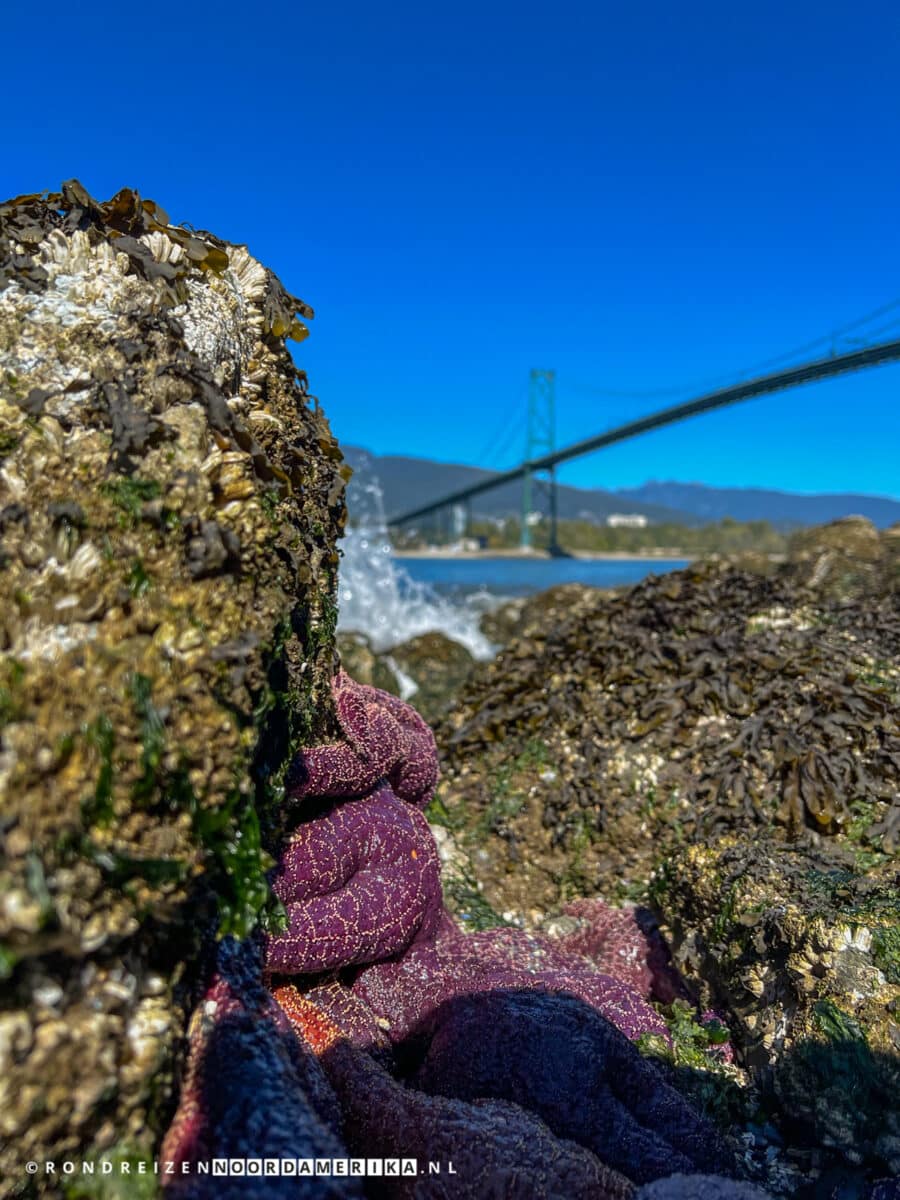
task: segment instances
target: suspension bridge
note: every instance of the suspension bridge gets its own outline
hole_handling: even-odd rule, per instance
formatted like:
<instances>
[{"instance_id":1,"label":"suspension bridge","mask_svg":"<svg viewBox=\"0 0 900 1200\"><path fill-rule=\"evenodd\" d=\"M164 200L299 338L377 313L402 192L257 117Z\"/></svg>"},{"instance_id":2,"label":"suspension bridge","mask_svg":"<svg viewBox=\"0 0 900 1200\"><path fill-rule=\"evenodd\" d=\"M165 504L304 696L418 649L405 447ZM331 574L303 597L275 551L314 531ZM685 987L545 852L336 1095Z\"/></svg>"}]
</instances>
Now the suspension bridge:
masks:
<instances>
[{"instance_id":1,"label":"suspension bridge","mask_svg":"<svg viewBox=\"0 0 900 1200\"><path fill-rule=\"evenodd\" d=\"M517 480L522 480L521 539L523 548L529 548L533 485L539 473L547 473L549 486L550 553L562 553L557 536L556 469L558 465L686 419L758 397L900 360L900 339L882 341L838 353L837 336L900 304L900 299L800 350L808 350L830 339L831 353L721 387L582 439L561 448L555 448L555 371L532 369L530 379L525 458L517 466L421 504L415 508L392 516L387 524L395 529L462 505L468 515L472 498Z\"/></svg>"}]
</instances>

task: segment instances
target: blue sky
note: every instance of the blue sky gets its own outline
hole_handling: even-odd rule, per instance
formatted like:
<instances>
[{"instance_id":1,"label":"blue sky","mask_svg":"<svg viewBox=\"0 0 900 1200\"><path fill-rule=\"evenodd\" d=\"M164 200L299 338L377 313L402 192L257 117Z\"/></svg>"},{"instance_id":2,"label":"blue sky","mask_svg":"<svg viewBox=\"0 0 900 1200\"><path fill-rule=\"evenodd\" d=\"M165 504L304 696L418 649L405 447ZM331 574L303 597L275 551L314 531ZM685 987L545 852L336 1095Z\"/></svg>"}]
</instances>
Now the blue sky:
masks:
<instances>
[{"instance_id":1,"label":"blue sky","mask_svg":"<svg viewBox=\"0 0 900 1200\"><path fill-rule=\"evenodd\" d=\"M452 5L344 3L261 6L213 4L40 12L15 0L5 16L4 129L0 195L52 187L75 175L100 199L128 184L160 202L173 217L244 243L317 311L310 339L296 350L340 440L376 450L504 467L521 457L525 429L508 433L517 412L524 417L528 372L534 366L556 369L559 445L692 394L692 385L732 376L900 297L899 8L893 0L714 3L462 0ZM814 491L853 490L900 496L900 364L755 401L648 436L563 468L562 480L584 486L633 486L651 478ZM900 306L871 328L900 337ZM606 396L684 387L679 396Z\"/></svg>"}]
</instances>

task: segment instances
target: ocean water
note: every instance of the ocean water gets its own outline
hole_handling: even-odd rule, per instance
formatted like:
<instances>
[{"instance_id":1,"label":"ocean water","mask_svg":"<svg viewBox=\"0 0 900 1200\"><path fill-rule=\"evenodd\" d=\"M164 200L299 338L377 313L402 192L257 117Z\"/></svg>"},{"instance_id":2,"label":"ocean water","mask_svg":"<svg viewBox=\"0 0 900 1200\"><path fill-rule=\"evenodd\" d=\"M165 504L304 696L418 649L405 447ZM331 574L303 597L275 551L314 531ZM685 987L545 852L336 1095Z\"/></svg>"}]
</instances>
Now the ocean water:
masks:
<instances>
[{"instance_id":1,"label":"ocean water","mask_svg":"<svg viewBox=\"0 0 900 1200\"><path fill-rule=\"evenodd\" d=\"M636 560L601 559L593 560L572 559L460 558L429 558L395 556L393 561L412 581L426 585L439 595L464 603L478 597L509 597L524 596L562 583L577 583L600 588L608 588L637 583L650 574L660 574L686 567L688 560L655 558Z\"/></svg>"},{"instance_id":2,"label":"ocean water","mask_svg":"<svg viewBox=\"0 0 900 1200\"><path fill-rule=\"evenodd\" d=\"M378 652L386 651L420 634L438 630L466 647L477 659L490 659L497 649L478 628L482 615L505 599L525 595L562 583L574 582L605 588L635 583L650 573L661 573L687 565L683 560L651 559L637 561L613 560L405 557L392 555L385 523L382 491L377 477L364 466L358 467L348 489L349 530L340 545L342 555L338 582L339 630L364 633Z\"/></svg>"},{"instance_id":3,"label":"ocean water","mask_svg":"<svg viewBox=\"0 0 900 1200\"><path fill-rule=\"evenodd\" d=\"M349 528L339 547L341 552L338 585L338 630L364 633L377 651L383 652L423 633L440 631L463 645L478 659L486 660L493 656L495 648L478 627L485 605L461 595L448 597L426 582L418 579L393 557L386 530L382 491L377 478L369 471L357 469L348 489ZM486 604L497 603L493 597L487 597Z\"/></svg>"}]
</instances>

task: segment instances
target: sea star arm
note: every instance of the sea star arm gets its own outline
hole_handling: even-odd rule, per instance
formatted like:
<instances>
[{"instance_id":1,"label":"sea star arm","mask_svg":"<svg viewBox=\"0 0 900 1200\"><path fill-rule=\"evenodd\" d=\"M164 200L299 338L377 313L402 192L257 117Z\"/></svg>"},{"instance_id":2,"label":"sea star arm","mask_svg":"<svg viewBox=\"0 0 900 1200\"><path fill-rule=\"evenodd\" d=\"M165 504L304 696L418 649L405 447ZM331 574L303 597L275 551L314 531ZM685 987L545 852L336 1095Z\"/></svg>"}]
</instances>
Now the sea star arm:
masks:
<instances>
[{"instance_id":1,"label":"sea star arm","mask_svg":"<svg viewBox=\"0 0 900 1200\"><path fill-rule=\"evenodd\" d=\"M282 1010L261 985L257 946L226 939L218 946L216 972L190 1023L187 1067L176 1114L162 1144L160 1158L175 1165L175 1172L162 1178L166 1194L181 1200L235 1200L277 1194L254 1189L246 1180L217 1179L214 1191L193 1164L217 1157L266 1156L277 1158L343 1156L346 1152L336 1132L342 1118L336 1097L309 1046L298 1041ZM362 1194L355 1181L343 1180L348 1188L321 1189L322 1198Z\"/></svg>"},{"instance_id":2,"label":"sea star arm","mask_svg":"<svg viewBox=\"0 0 900 1200\"><path fill-rule=\"evenodd\" d=\"M436 742L431 728L413 707L389 693L370 687L369 692L375 694L383 706L396 720L402 732L402 751L389 776L392 787L396 795L424 809L433 797L439 774Z\"/></svg>"},{"instance_id":3,"label":"sea star arm","mask_svg":"<svg viewBox=\"0 0 900 1200\"><path fill-rule=\"evenodd\" d=\"M290 857L286 858L275 889L286 904L289 925L286 932L268 938L266 957L267 970L282 973L310 973L390 957L407 948L415 938L431 936L441 913L440 867L435 845L424 816L412 806L396 798L387 784L368 797L338 804L328 814L304 826ZM318 878L319 845L327 850L326 882Z\"/></svg>"},{"instance_id":4,"label":"sea star arm","mask_svg":"<svg viewBox=\"0 0 900 1200\"><path fill-rule=\"evenodd\" d=\"M477 995L458 996L432 1018L436 1028L425 1059L412 1082L429 1092L469 1099L488 1097L515 1101L541 1117L558 1136L578 1140L601 1159L639 1183L674 1173L729 1168L712 1127L673 1089L617 1028L585 1003L570 996L533 991L494 991Z\"/></svg>"},{"instance_id":5,"label":"sea star arm","mask_svg":"<svg viewBox=\"0 0 900 1200\"><path fill-rule=\"evenodd\" d=\"M346 741L312 747L302 751L292 766L287 789L289 798L296 800L309 795L337 797L365 794L381 780L396 763L400 753L402 736L398 721L377 697L368 693L375 692L355 683L341 670L332 681L332 693L339 724Z\"/></svg>"},{"instance_id":6,"label":"sea star arm","mask_svg":"<svg viewBox=\"0 0 900 1200\"><path fill-rule=\"evenodd\" d=\"M332 681L332 692L338 721L345 741L316 746L302 751L292 766L287 789L290 798L296 800L309 795L337 797L363 795L386 777L400 798L425 808L433 795L438 775L438 757L433 733L428 725L414 709L398 698L378 689L355 683L345 672L339 671Z\"/></svg>"},{"instance_id":7,"label":"sea star arm","mask_svg":"<svg viewBox=\"0 0 900 1200\"><path fill-rule=\"evenodd\" d=\"M445 1096L429 1095L396 1082L370 1055L350 1044L325 1014L290 986L274 992L300 1039L315 1052L339 1098L346 1119L345 1134L352 1155L402 1156L453 1164L454 1175L443 1178L399 1180L390 1193L397 1198L446 1197L455 1200L481 1200L486 1196L540 1197L544 1200L630 1200L634 1190L629 1180L603 1164L586 1148L555 1136L542 1121L515 1104L496 1100L479 1100L473 1104Z\"/></svg>"}]
</instances>

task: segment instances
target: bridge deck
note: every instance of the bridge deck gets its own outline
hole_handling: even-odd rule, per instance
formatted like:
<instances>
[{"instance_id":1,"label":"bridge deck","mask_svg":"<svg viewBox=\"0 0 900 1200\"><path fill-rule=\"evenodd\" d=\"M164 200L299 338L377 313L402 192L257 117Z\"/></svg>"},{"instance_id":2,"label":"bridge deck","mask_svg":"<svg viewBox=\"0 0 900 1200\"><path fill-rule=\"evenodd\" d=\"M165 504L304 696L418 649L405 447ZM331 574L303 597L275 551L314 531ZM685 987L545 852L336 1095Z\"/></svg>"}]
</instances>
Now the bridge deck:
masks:
<instances>
[{"instance_id":1,"label":"bridge deck","mask_svg":"<svg viewBox=\"0 0 900 1200\"><path fill-rule=\"evenodd\" d=\"M549 469L560 463L690 417L754 397L900 359L900 340L894 340L847 353L813 361L711 392L692 400L675 405L573 444L457 491L390 519L388 525L402 525L451 505L464 502L475 496L534 472Z\"/></svg>"}]
</instances>

